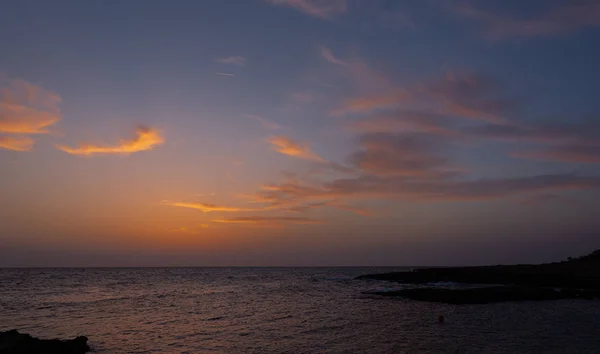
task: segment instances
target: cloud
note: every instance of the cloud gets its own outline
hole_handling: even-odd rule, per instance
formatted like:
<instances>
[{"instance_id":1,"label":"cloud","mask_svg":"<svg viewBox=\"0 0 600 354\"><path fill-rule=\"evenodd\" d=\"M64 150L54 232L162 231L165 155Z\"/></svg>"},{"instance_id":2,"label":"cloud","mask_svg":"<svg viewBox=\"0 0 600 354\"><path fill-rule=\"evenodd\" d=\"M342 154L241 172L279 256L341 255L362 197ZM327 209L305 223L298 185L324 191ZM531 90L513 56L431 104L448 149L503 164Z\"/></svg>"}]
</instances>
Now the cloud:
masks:
<instances>
[{"instance_id":1,"label":"cloud","mask_svg":"<svg viewBox=\"0 0 600 354\"><path fill-rule=\"evenodd\" d=\"M361 136L359 140L363 149L351 155L350 160L354 165L369 174L383 176L398 176L428 178L438 178L459 175L459 169L451 165L447 158L441 156L440 152L446 145L436 136L427 134L409 133L373 133Z\"/></svg>"},{"instance_id":2,"label":"cloud","mask_svg":"<svg viewBox=\"0 0 600 354\"><path fill-rule=\"evenodd\" d=\"M28 151L32 149L34 142L31 138L22 136L23 135L46 134L50 133L49 128L61 120L61 114L59 106L61 102L61 98L54 93L39 86L27 82L23 80L10 80L1 83L0 94L0 133L9 134L17 134L21 135L17 137L0 137L1 141L0 148L18 151Z\"/></svg>"},{"instance_id":3,"label":"cloud","mask_svg":"<svg viewBox=\"0 0 600 354\"><path fill-rule=\"evenodd\" d=\"M241 56L229 56L231 57L226 57L217 59L217 63L218 62L226 64L231 64L240 66L244 66L245 65L247 60L245 57Z\"/></svg>"},{"instance_id":4,"label":"cloud","mask_svg":"<svg viewBox=\"0 0 600 354\"><path fill-rule=\"evenodd\" d=\"M365 175L354 178L339 179L313 186L297 185L293 182L287 182L268 190L258 191L261 197L272 201L293 199L298 200L306 200L324 198L394 199L404 199L414 201L465 201L488 200L532 193L567 190L580 190L600 188L600 177L594 176L581 176L573 174L556 174L552 175L539 175L528 177L489 179L457 180L441 179L427 179L423 180L392 176L383 176Z\"/></svg>"},{"instance_id":5,"label":"cloud","mask_svg":"<svg viewBox=\"0 0 600 354\"><path fill-rule=\"evenodd\" d=\"M341 116L349 114L367 113L375 110L393 108L401 104L412 100L412 94L404 89L398 89L397 92L387 93L376 95L370 95L348 99L342 104L342 106L332 110L330 114L334 116Z\"/></svg>"},{"instance_id":6,"label":"cloud","mask_svg":"<svg viewBox=\"0 0 600 354\"><path fill-rule=\"evenodd\" d=\"M121 139L118 145L96 145L84 143L79 145L79 147L73 148L66 146L57 146L57 148L72 155L83 156L89 156L99 154L129 154L152 149L165 141L160 132L154 129L145 127L139 127L136 131L137 137L129 140Z\"/></svg>"},{"instance_id":7,"label":"cloud","mask_svg":"<svg viewBox=\"0 0 600 354\"><path fill-rule=\"evenodd\" d=\"M350 152L345 161L348 166L325 160L311 150L308 144L297 142L287 137L272 137L269 141L275 150L284 154L318 162L313 169L341 167L353 175L341 177L319 176L318 180L312 171L302 177L286 178L279 183L265 184L248 197L253 201L266 204L280 211L304 212L323 207L343 209L362 215L370 215L371 211L353 206L358 201L389 199L415 202L454 202L481 201L554 193L571 190L591 190L600 188L600 177L575 174L542 174L509 178L483 178L475 172L487 170L477 168L472 170L454 161L453 156L470 159L483 142L512 143L528 143L527 147L540 158L540 151L553 158L583 162L596 162L599 157L596 147L600 147L600 127L592 124L550 124L530 123L516 119L523 113L524 100L508 92L500 80L480 74L450 71L441 77L401 87L390 82L389 76L378 73L361 60L340 60L329 50L322 50L323 58L339 66L356 84L359 95L343 101L337 112L341 114L365 115L346 124L357 134L357 149ZM543 145L538 151L530 145Z\"/></svg>"},{"instance_id":8,"label":"cloud","mask_svg":"<svg viewBox=\"0 0 600 354\"><path fill-rule=\"evenodd\" d=\"M191 234L199 234L202 232L199 230L195 229L191 229L187 227L181 227L177 228L169 230L169 231L173 232ZM208 224L201 224L197 227L201 229L209 228L211 226Z\"/></svg>"},{"instance_id":9,"label":"cloud","mask_svg":"<svg viewBox=\"0 0 600 354\"><path fill-rule=\"evenodd\" d=\"M396 105L404 101L408 92L405 89L397 87L391 83L389 75L385 75L373 69L364 61L358 58L350 60L342 60L338 58L326 47L321 47L321 54L327 61L343 68L344 79L348 81L344 86L354 86L361 94L362 96L346 99L343 106L332 110L330 114L334 116L356 113L365 113L373 109L383 108Z\"/></svg>"},{"instance_id":10,"label":"cloud","mask_svg":"<svg viewBox=\"0 0 600 354\"><path fill-rule=\"evenodd\" d=\"M436 112L401 110L392 111L349 122L347 126L351 131L362 133L390 132L399 133L424 133L455 140L470 141L527 142L541 144L568 145L580 145L589 146L600 145L600 127L592 124L578 125L535 125L506 120L501 124L472 122L467 124L453 117Z\"/></svg>"},{"instance_id":11,"label":"cloud","mask_svg":"<svg viewBox=\"0 0 600 354\"><path fill-rule=\"evenodd\" d=\"M335 57L331 50L327 47L323 46L322 48L321 46L321 55L329 62L333 64L344 66L346 66L349 64L339 59Z\"/></svg>"},{"instance_id":12,"label":"cloud","mask_svg":"<svg viewBox=\"0 0 600 354\"><path fill-rule=\"evenodd\" d=\"M394 112L377 115L362 119L350 122L348 126L350 130L362 133L376 133L380 132L401 133L425 133L433 135L447 136L450 137L463 135L455 126L452 121L446 117L437 114L424 112L399 110Z\"/></svg>"},{"instance_id":13,"label":"cloud","mask_svg":"<svg viewBox=\"0 0 600 354\"><path fill-rule=\"evenodd\" d=\"M278 216L272 217L254 216L249 217L239 217L227 219L223 219L211 220L214 222L219 223L242 224L246 224L263 226L267 226L287 224L322 224L325 222L323 220L315 219L304 217L292 217Z\"/></svg>"},{"instance_id":14,"label":"cloud","mask_svg":"<svg viewBox=\"0 0 600 354\"><path fill-rule=\"evenodd\" d=\"M315 98L312 94L304 92L296 92L291 94L291 97L294 103L305 104L313 102Z\"/></svg>"},{"instance_id":15,"label":"cloud","mask_svg":"<svg viewBox=\"0 0 600 354\"><path fill-rule=\"evenodd\" d=\"M271 130L279 130L283 128L280 125L276 123L256 115L247 115L248 118L251 118L256 120L265 128Z\"/></svg>"},{"instance_id":16,"label":"cloud","mask_svg":"<svg viewBox=\"0 0 600 354\"><path fill-rule=\"evenodd\" d=\"M162 204L172 206L199 210L205 213L214 212L250 212L268 210L265 208L245 208L224 206L214 205L216 204L203 203L179 202L163 201Z\"/></svg>"},{"instance_id":17,"label":"cloud","mask_svg":"<svg viewBox=\"0 0 600 354\"><path fill-rule=\"evenodd\" d=\"M327 205L329 206L353 213L362 216L371 216L374 214L370 210L356 206L345 204L334 201L335 202L331 202Z\"/></svg>"},{"instance_id":18,"label":"cloud","mask_svg":"<svg viewBox=\"0 0 600 354\"><path fill-rule=\"evenodd\" d=\"M512 142L516 141L551 142L557 139L561 139L565 136L561 134L548 134L540 130L530 127L508 124L484 124L463 128L462 131L464 135L476 137L484 139L504 141Z\"/></svg>"},{"instance_id":19,"label":"cloud","mask_svg":"<svg viewBox=\"0 0 600 354\"><path fill-rule=\"evenodd\" d=\"M501 85L495 80L485 76L466 73L447 72L443 77L431 81L420 83L407 87L399 87L391 83L385 76L375 72L363 63L357 66L352 63L355 73L350 75L355 77L360 88L367 89L367 93L344 100L341 105L331 111L331 115L338 116L350 114L366 114L380 110L398 109L401 105L408 108L412 107L425 109L429 113L505 125L506 121L505 116L513 113L520 105L521 101L503 94Z\"/></svg>"},{"instance_id":20,"label":"cloud","mask_svg":"<svg viewBox=\"0 0 600 354\"><path fill-rule=\"evenodd\" d=\"M16 151L28 151L32 150L34 143L33 139L28 137L0 136L0 148Z\"/></svg>"},{"instance_id":21,"label":"cloud","mask_svg":"<svg viewBox=\"0 0 600 354\"><path fill-rule=\"evenodd\" d=\"M288 6L311 16L323 19L329 19L336 15L342 14L347 11L347 0L266 0L271 4L283 6Z\"/></svg>"},{"instance_id":22,"label":"cloud","mask_svg":"<svg viewBox=\"0 0 600 354\"><path fill-rule=\"evenodd\" d=\"M48 127L60 121L61 117L59 106L61 102L61 98L54 93L41 87L22 80L13 80L0 90L0 133L23 134L49 134Z\"/></svg>"},{"instance_id":23,"label":"cloud","mask_svg":"<svg viewBox=\"0 0 600 354\"><path fill-rule=\"evenodd\" d=\"M232 73L219 72L216 72L217 75L224 76L232 77L236 75Z\"/></svg>"},{"instance_id":24,"label":"cloud","mask_svg":"<svg viewBox=\"0 0 600 354\"><path fill-rule=\"evenodd\" d=\"M527 38L546 37L566 34L589 28L595 28L600 27L600 3L595 0L582 0L578 1L563 2L527 18L513 14L502 14L496 10L488 10L475 7L471 4L462 2L451 10L463 18L475 21L483 25L488 38L496 40L511 38Z\"/></svg>"},{"instance_id":25,"label":"cloud","mask_svg":"<svg viewBox=\"0 0 600 354\"><path fill-rule=\"evenodd\" d=\"M282 210L294 212L306 212L313 209L329 206L331 202L326 200L327 201L321 201L302 204L287 206L289 207L283 206L281 208Z\"/></svg>"},{"instance_id":26,"label":"cloud","mask_svg":"<svg viewBox=\"0 0 600 354\"><path fill-rule=\"evenodd\" d=\"M216 212L233 213L267 211L280 211L287 212L304 213L317 208L328 207L336 208L357 214L364 215L368 215L368 210L345 204L335 200L329 200L309 201L289 199L272 201L264 199L256 199L254 195L249 197L255 202L261 203L266 205L260 207L250 208L223 206L206 203L181 202L163 201L162 204L165 205L199 210L205 213ZM263 188L267 189L270 187L266 186Z\"/></svg>"},{"instance_id":27,"label":"cloud","mask_svg":"<svg viewBox=\"0 0 600 354\"><path fill-rule=\"evenodd\" d=\"M325 162L327 161L314 153L310 148L308 144L304 143L298 142L288 137L284 136L275 136L270 138L268 142L271 144L274 150L282 154L299 158L309 160L320 162Z\"/></svg>"},{"instance_id":28,"label":"cloud","mask_svg":"<svg viewBox=\"0 0 600 354\"><path fill-rule=\"evenodd\" d=\"M600 127L597 123L575 124L529 124L513 119L518 116L524 100L507 94L499 81L491 77L469 73L451 71L438 79L414 85L408 88L397 88L375 95L364 95L348 100L331 113L338 114L364 114L368 117L348 123L349 128L362 134L384 132L429 134L441 141L461 143L467 142L476 143L486 141L531 143L547 145L545 147L513 152L509 156L521 158L579 163L600 163ZM365 149L356 153L350 158L354 163L368 173L381 174L384 170L389 172L392 166L403 166L409 170L422 169L437 160L429 159L426 163L423 159L406 161L403 156L390 149L379 150ZM407 109L397 109L401 105Z\"/></svg>"},{"instance_id":29,"label":"cloud","mask_svg":"<svg viewBox=\"0 0 600 354\"><path fill-rule=\"evenodd\" d=\"M443 117L417 114L397 117L385 122L383 131L377 131L377 124L367 128L376 132L363 133L358 136L359 149L349 155L348 160L357 176L323 181L304 182L296 178L288 178L278 184L263 185L252 197L254 201L276 205L293 205L295 210L304 210L303 205L333 207L354 199L401 199L424 202L490 200L514 196L568 190L583 190L600 188L600 177L571 174L548 174L511 178L478 178L471 176L469 170L456 165L449 158L454 144L467 138L478 139L478 134L491 133L499 139L516 136L546 144L573 138L578 129L567 129L566 136L557 136L555 128L545 129L494 126L488 125L479 131L466 133L459 127L443 126ZM596 161L598 151L591 147L585 150L581 148L569 150L571 154L586 155L579 161L592 162ZM400 131L384 131L391 125ZM425 122L417 123L418 118L423 118ZM363 129L365 124L358 124Z\"/></svg>"},{"instance_id":30,"label":"cloud","mask_svg":"<svg viewBox=\"0 0 600 354\"><path fill-rule=\"evenodd\" d=\"M521 158L550 161L566 162L571 163L600 163L600 144L596 145L571 145L553 146L541 149L525 151L518 151L511 153L511 156Z\"/></svg>"},{"instance_id":31,"label":"cloud","mask_svg":"<svg viewBox=\"0 0 600 354\"><path fill-rule=\"evenodd\" d=\"M556 174L554 175L540 175L528 177L489 179L481 179L458 181L439 180L427 181L408 181L404 179L363 177L354 179L337 180L327 185L329 192L339 194L390 196L388 197L404 198L417 201L465 201L494 199L529 193L565 190L578 190L600 188L600 177L579 176L572 174Z\"/></svg>"},{"instance_id":32,"label":"cloud","mask_svg":"<svg viewBox=\"0 0 600 354\"><path fill-rule=\"evenodd\" d=\"M547 193L542 193L533 195L519 201L519 204L531 206L534 205L564 204L573 205L579 203L579 200L572 197L559 194Z\"/></svg>"},{"instance_id":33,"label":"cloud","mask_svg":"<svg viewBox=\"0 0 600 354\"><path fill-rule=\"evenodd\" d=\"M513 98L507 98L500 95L501 84L492 78L480 75L476 75L467 73L457 73L449 71L445 76L440 79L427 84L421 88L421 93L426 95L425 99L441 105L441 107L437 109L438 113L464 118L484 121L499 124L503 124L507 122L503 115L514 111L521 102Z\"/></svg>"},{"instance_id":34,"label":"cloud","mask_svg":"<svg viewBox=\"0 0 600 354\"><path fill-rule=\"evenodd\" d=\"M594 146L600 146L600 127L596 124L568 124L556 125L526 124L508 120L504 120L502 124L474 122L466 125L453 117L438 113L431 113L419 111L398 110L387 113L383 113L352 121L346 124L351 131L362 133L392 132L397 133L423 133L440 136L438 140L442 138L458 141L478 142L482 141L515 142L523 142L558 146L549 150L535 151L531 155L544 153L548 156L551 151L557 156L561 150L565 155L569 150L572 154L587 155L588 161L595 153ZM512 155L517 156L518 152Z\"/></svg>"},{"instance_id":35,"label":"cloud","mask_svg":"<svg viewBox=\"0 0 600 354\"><path fill-rule=\"evenodd\" d=\"M325 171L332 171L340 173L351 173L355 171L352 168L336 162L326 160L313 152L308 144L296 141L286 136L274 136L269 139L269 142L274 150L285 155L292 156L317 163L313 167L311 173L319 173Z\"/></svg>"},{"instance_id":36,"label":"cloud","mask_svg":"<svg viewBox=\"0 0 600 354\"><path fill-rule=\"evenodd\" d=\"M293 204L290 206L280 205L280 209L286 211L295 212L299 212L304 213L316 208L329 207L338 209L353 213L358 215L365 216L370 216L371 212L365 208L361 208L356 206L345 204L335 200L324 200L322 201L318 201L306 203L298 204Z\"/></svg>"}]
</instances>

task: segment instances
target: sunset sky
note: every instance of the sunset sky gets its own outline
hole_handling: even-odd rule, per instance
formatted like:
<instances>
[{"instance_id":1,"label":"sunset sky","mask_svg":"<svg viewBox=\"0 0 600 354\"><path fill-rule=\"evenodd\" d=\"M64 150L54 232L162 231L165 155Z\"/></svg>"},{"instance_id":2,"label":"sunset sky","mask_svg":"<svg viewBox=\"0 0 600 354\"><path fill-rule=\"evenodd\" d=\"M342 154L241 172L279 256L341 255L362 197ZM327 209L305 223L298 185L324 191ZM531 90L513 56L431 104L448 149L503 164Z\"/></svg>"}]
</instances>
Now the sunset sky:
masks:
<instances>
[{"instance_id":1,"label":"sunset sky","mask_svg":"<svg viewBox=\"0 0 600 354\"><path fill-rule=\"evenodd\" d=\"M0 266L448 265L552 261L600 249L600 1L289 0L174 0L49 1L7 0L0 11L0 257Z\"/></svg>"}]
</instances>

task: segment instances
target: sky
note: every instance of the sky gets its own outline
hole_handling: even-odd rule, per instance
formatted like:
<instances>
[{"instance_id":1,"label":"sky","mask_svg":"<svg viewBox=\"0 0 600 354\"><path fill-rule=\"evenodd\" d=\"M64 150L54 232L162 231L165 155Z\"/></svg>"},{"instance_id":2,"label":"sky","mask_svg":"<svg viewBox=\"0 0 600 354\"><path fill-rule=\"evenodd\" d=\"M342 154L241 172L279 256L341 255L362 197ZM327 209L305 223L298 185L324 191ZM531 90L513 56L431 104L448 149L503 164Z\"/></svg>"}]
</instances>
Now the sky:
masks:
<instances>
[{"instance_id":1,"label":"sky","mask_svg":"<svg viewBox=\"0 0 600 354\"><path fill-rule=\"evenodd\" d=\"M0 14L0 245L0 267L41 266L225 266L464 265L557 261L600 249L600 99L600 1L369 0L152 0L58 1L7 0Z\"/></svg>"}]
</instances>

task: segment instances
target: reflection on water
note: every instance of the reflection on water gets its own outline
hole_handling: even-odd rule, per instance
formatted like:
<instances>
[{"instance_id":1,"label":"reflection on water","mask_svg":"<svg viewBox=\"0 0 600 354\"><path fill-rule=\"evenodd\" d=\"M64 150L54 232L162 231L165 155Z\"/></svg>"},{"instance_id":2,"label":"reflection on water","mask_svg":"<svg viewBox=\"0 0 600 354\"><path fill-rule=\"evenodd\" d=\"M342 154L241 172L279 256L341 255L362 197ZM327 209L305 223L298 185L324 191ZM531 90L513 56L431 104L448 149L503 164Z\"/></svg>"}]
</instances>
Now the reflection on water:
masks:
<instances>
[{"instance_id":1,"label":"reflection on water","mask_svg":"<svg viewBox=\"0 0 600 354\"><path fill-rule=\"evenodd\" d=\"M335 353L366 352L373 353L440 352L478 353L489 352L543 352L576 353L600 351L600 337L596 331L600 326L600 301L570 301L509 303L489 305L456 306L378 297L360 293L372 289L381 289L395 285L387 283L353 280L356 275L395 270L388 268L135 268L108 269L0 269L0 331L15 328L39 337L70 337L86 335L97 353L151 352L296 353L330 352ZM445 324L437 323L440 314L445 315Z\"/></svg>"}]
</instances>

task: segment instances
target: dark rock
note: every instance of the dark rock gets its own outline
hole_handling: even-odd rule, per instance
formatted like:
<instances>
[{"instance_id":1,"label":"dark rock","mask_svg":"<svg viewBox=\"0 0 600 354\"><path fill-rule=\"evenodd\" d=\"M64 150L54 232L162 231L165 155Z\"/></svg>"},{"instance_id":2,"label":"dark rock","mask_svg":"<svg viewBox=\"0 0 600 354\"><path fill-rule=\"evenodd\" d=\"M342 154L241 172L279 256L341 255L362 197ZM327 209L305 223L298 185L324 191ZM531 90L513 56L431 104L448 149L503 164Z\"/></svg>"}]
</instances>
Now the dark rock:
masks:
<instances>
[{"instance_id":1,"label":"dark rock","mask_svg":"<svg viewBox=\"0 0 600 354\"><path fill-rule=\"evenodd\" d=\"M416 288L384 292L376 292L375 295L390 296L397 296L415 300L431 302L439 302L453 304L483 304L499 302L516 301L530 301L553 300L580 298L600 298L600 290L555 289L551 288L511 286L495 286L490 287L463 289L423 288Z\"/></svg>"},{"instance_id":2,"label":"dark rock","mask_svg":"<svg viewBox=\"0 0 600 354\"><path fill-rule=\"evenodd\" d=\"M471 267L425 268L419 269L409 272L399 272L358 276L359 279L371 279L392 281L402 283L419 284L441 282L454 282L472 284L496 284L545 287L554 287L578 289L595 289L600 290L600 253L596 251L590 255L562 262L534 265L506 265Z\"/></svg>"},{"instance_id":3,"label":"dark rock","mask_svg":"<svg viewBox=\"0 0 600 354\"><path fill-rule=\"evenodd\" d=\"M71 340L64 340L52 339L48 340L35 338L28 334L24 334L20 333L16 330L10 330L12 331L0 332L0 354L81 354L86 353L91 349L87 344L88 338L83 335Z\"/></svg>"},{"instance_id":4,"label":"dark rock","mask_svg":"<svg viewBox=\"0 0 600 354\"><path fill-rule=\"evenodd\" d=\"M586 256L571 258L567 261L535 265L531 264L519 265L506 265L471 267L424 268L406 272L400 272L366 275L357 278L391 281L408 284L420 284L446 282L493 285L493 286L465 289L420 288L408 289L393 292L381 292L375 294L387 296L402 296L410 299L458 304L470 304L511 301L550 300L574 298L600 298L600 249Z\"/></svg>"}]
</instances>

